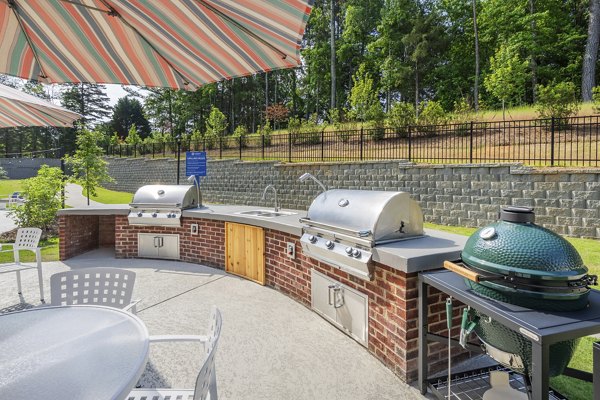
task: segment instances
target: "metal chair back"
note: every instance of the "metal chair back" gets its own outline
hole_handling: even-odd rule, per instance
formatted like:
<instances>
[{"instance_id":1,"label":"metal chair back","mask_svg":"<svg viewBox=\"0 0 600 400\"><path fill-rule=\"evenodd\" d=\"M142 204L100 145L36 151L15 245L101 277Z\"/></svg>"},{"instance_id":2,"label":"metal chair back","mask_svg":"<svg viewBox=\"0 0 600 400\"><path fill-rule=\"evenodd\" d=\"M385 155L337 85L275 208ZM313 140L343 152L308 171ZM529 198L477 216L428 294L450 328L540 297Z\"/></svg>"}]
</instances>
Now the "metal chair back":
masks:
<instances>
[{"instance_id":1,"label":"metal chair back","mask_svg":"<svg viewBox=\"0 0 600 400\"><path fill-rule=\"evenodd\" d=\"M206 357L197 378L194 394L194 400L204 400L208 398L215 400L217 399L216 372L215 363L215 358L222 325L222 320L221 313L214 305L211 309L211 315L209 323L209 335L208 340L205 344L205 351ZM210 393L210 397L206 396Z\"/></svg>"},{"instance_id":2,"label":"metal chair back","mask_svg":"<svg viewBox=\"0 0 600 400\"><path fill-rule=\"evenodd\" d=\"M101 268L89 268L62 272L52 275L50 279L51 291L51 305L103 305L122 309L131 304L136 273L124 269L103 267Z\"/></svg>"}]
</instances>

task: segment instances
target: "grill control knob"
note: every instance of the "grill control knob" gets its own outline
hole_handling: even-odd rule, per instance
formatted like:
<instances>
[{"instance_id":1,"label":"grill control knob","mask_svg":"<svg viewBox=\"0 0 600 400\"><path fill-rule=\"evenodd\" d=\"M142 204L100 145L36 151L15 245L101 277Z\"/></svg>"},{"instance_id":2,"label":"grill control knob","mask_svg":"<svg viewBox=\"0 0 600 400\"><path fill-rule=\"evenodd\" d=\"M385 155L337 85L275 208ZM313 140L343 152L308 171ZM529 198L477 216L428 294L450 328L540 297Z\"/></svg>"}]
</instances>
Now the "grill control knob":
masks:
<instances>
[{"instance_id":1,"label":"grill control knob","mask_svg":"<svg viewBox=\"0 0 600 400\"><path fill-rule=\"evenodd\" d=\"M142 212L138 212L137 215L138 217L142 217L143 213Z\"/></svg>"},{"instance_id":2,"label":"grill control knob","mask_svg":"<svg viewBox=\"0 0 600 400\"><path fill-rule=\"evenodd\" d=\"M325 246L329 249L333 249L334 245L334 244L335 243L330 240L329 240L325 242Z\"/></svg>"},{"instance_id":3,"label":"grill control knob","mask_svg":"<svg viewBox=\"0 0 600 400\"><path fill-rule=\"evenodd\" d=\"M317 238L313 235L310 235L308 238L309 242L314 244L315 243L317 242Z\"/></svg>"},{"instance_id":4,"label":"grill control knob","mask_svg":"<svg viewBox=\"0 0 600 400\"><path fill-rule=\"evenodd\" d=\"M352 247L347 247L345 250L346 254L350 256L352 255L353 249Z\"/></svg>"},{"instance_id":5,"label":"grill control knob","mask_svg":"<svg viewBox=\"0 0 600 400\"><path fill-rule=\"evenodd\" d=\"M152 217L156 218L157 217L157 213L156 212L152 214Z\"/></svg>"},{"instance_id":6,"label":"grill control knob","mask_svg":"<svg viewBox=\"0 0 600 400\"><path fill-rule=\"evenodd\" d=\"M352 256L356 258L359 258L361 255L361 251L357 249L354 249L352 252Z\"/></svg>"}]
</instances>

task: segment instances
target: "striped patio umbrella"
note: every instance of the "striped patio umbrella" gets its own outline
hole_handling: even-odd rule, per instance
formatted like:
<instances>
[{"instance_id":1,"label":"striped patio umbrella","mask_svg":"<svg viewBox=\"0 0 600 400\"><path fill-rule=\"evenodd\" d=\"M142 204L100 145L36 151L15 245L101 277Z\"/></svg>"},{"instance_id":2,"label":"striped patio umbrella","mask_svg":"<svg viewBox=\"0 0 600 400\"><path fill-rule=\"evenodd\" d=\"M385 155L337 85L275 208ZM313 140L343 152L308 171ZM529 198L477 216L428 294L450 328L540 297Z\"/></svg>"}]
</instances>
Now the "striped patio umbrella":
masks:
<instances>
[{"instance_id":1,"label":"striped patio umbrella","mask_svg":"<svg viewBox=\"0 0 600 400\"><path fill-rule=\"evenodd\" d=\"M299 48L313 0L26 0L0 0L0 73L48 83L86 82L93 83L116 83L152 87L167 87L193 90L206 83L277 69L294 67L300 64Z\"/></svg>"},{"instance_id":2,"label":"striped patio umbrella","mask_svg":"<svg viewBox=\"0 0 600 400\"><path fill-rule=\"evenodd\" d=\"M4 85L0 85L0 128L31 126L46 126L69 127L73 127L73 122L81 118L81 115L53 104L49 102Z\"/></svg>"}]
</instances>

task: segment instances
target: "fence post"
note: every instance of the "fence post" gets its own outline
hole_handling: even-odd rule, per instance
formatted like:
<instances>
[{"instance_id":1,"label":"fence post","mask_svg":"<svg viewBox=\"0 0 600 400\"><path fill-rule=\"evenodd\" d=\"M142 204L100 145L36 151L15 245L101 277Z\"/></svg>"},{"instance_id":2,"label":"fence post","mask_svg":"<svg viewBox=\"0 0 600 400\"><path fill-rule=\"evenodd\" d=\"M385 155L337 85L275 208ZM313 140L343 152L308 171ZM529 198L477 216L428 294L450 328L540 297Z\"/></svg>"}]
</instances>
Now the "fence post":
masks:
<instances>
[{"instance_id":1,"label":"fence post","mask_svg":"<svg viewBox=\"0 0 600 400\"><path fill-rule=\"evenodd\" d=\"M407 140L408 138L408 161L411 161L412 157L412 141L411 136L412 130L412 126L408 125Z\"/></svg>"},{"instance_id":2,"label":"fence post","mask_svg":"<svg viewBox=\"0 0 600 400\"><path fill-rule=\"evenodd\" d=\"M163 150L162 154L163 152L163 157L166 157L166 142L163 141Z\"/></svg>"},{"instance_id":3,"label":"fence post","mask_svg":"<svg viewBox=\"0 0 600 400\"><path fill-rule=\"evenodd\" d=\"M323 127L321 134L321 161L324 161L324 133L325 129Z\"/></svg>"},{"instance_id":4,"label":"fence post","mask_svg":"<svg viewBox=\"0 0 600 400\"><path fill-rule=\"evenodd\" d=\"M359 154L360 154L359 158L362 162L363 158L363 149L364 135L363 128L361 125L360 134L360 150Z\"/></svg>"},{"instance_id":5,"label":"fence post","mask_svg":"<svg viewBox=\"0 0 600 400\"><path fill-rule=\"evenodd\" d=\"M239 158L241 162L242 159L242 143L243 139L241 135L238 139L239 143Z\"/></svg>"},{"instance_id":6,"label":"fence post","mask_svg":"<svg viewBox=\"0 0 600 400\"><path fill-rule=\"evenodd\" d=\"M154 160L155 156L155 149L154 142L150 143L152 144L152 157Z\"/></svg>"},{"instance_id":7,"label":"fence post","mask_svg":"<svg viewBox=\"0 0 600 400\"><path fill-rule=\"evenodd\" d=\"M291 132L288 132L288 162L291 162L292 158L292 137Z\"/></svg>"},{"instance_id":8,"label":"fence post","mask_svg":"<svg viewBox=\"0 0 600 400\"><path fill-rule=\"evenodd\" d=\"M123 145L119 144L119 156L121 159L122 155L122 146Z\"/></svg>"},{"instance_id":9,"label":"fence post","mask_svg":"<svg viewBox=\"0 0 600 400\"><path fill-rule=\"evenodd\" d=\"M222 159L223 141L223 136L219 136L219 159Z\"/></svg>"},{"instance_id":10,"label":"fence post","mask_svg":"<svg viewBox=\"0 0 600 400\"><path fill-rule=\"evenodd\" d=\"M469 152L470 150L469 159L469 163L473 164L473 142L474 136L473 138L474 133L473 128L473 121L471 121L470 124L470 143Z\"/></svg>"},{"instance_id":11,"label":"fence post","mask_svg":"<svg viewBox=\"0 0 600 400\"><path fill-rule=\"evenodd\" d=\"M134 149L134 158L138 157L137 156L137 144L134 143L133 147Z\"/></svg>"},{"instance_id":12,"label":"fence post","mask_svg":"<svg viewBox=\"0 0 600 400\"><path fill-rule=\"evenodd\" d=\"M264 134L262 134L260 135L261 139L261 155L263 161L265 158L265 143Z\"/></svg>"},{"instance_id":13,"label":"fence post","mask_svg":"<svg viewBox=\"0 0 600 400\"><path fill-rule=\"evenodd\" d=\"M550 165L554 167L555 156L554 158L555 148L555 117L551 117L551 158Z\"/></svg>"}]
</instances>

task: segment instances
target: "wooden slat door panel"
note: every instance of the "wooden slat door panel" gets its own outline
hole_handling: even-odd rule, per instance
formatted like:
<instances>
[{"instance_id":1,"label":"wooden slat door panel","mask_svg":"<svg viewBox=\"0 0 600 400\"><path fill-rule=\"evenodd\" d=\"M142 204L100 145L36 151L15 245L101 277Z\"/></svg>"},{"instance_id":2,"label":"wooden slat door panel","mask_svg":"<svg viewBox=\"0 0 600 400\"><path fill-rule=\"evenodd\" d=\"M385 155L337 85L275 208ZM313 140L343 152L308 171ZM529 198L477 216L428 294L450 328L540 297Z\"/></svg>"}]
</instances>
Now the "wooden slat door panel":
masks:
<instances>
[{"instance_id":1,"label":"wooden slat door panel","mask_svg":"<svg viewBox=\"0 0 600 400\"><path fill-rule=\"evenodd\" d=\"M265 281L265 240L263 228L246 225L226 222L226 271L233 274L241 276L264 285Z\"/></svg>"}]
</instances>

